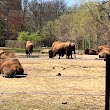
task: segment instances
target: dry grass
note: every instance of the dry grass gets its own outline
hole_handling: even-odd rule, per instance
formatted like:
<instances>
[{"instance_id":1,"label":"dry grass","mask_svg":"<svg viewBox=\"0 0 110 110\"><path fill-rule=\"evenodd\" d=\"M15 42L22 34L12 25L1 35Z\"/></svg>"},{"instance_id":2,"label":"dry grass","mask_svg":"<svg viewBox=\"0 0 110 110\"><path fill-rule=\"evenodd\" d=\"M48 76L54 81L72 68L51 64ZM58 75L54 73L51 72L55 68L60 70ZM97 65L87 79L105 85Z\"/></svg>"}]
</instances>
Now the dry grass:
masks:
<instances>
[{"instance_id":1,"label":"dry grass","mask_svg":"<svg viewBox=\"0 0 110 110\"><path fill-rule=\"evenodd\" d=\"M105 96L104 97L105 91L105 62L102 60L98 60L94 59L98 56L96 56L79 55L76 59L64 59L66 58L56 59L59 57L55 57L55 59L48 59L48 56L43 56L40 58L21 58L19 59L24 68L26 74L28 74L27 77L21 78L5 78L1 76L0 77L0 110L104 110ZM56 77L57 73L61 73L61 76L57 76ZM67 102L67 104L62 104L62 102ZM86 59L87 60L82 60L82 59Z\"/></svg>"}]
</instances>

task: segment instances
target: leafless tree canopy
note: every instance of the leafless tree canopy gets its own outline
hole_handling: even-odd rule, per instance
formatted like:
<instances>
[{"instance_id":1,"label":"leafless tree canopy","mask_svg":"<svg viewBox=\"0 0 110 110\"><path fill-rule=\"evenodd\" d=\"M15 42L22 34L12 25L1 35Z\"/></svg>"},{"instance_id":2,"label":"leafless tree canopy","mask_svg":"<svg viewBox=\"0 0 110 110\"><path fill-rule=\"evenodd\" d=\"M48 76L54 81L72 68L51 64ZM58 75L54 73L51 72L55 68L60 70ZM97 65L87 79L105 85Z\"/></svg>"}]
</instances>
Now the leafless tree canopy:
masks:
<instances>
[{"instance_id":1,"label":"leafless tree canopy","mask_svg":"<svg viewBox=\"0 0 110 110\"><path fill-rule=\"evenodd\" d=\"M41 32L41 29L48 21L58 19L58 17L64 13L67 9L66 2L65 4L64 0L54 0L50 1L40 0L32 0L30 3L28 0L24 0L23 3L23 9L25 20L26 25L31 28L31 31L39 30L37 31Z\"/></svg>"}]
</instances>

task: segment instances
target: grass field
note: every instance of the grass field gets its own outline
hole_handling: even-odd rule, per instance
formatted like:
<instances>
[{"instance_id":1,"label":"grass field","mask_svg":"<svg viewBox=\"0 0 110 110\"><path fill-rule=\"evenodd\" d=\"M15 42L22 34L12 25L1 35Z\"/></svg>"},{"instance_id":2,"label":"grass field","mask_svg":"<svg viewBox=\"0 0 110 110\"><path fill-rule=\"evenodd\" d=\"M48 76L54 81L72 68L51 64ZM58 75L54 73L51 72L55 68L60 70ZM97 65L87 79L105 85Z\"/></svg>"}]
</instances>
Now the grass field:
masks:
<instances>
[{"instance_id":1,"label":"grass field","mask_svg":"<svg viewBox=\"0 0 110 110\"><path fill-rule=\"evenodd\" d=\"M58 59L58 56L55 57L55 59L49 59L47 55L46 57L45 55L37 58L24 58L20 57L19 60L23 66L25 71L26 77L18 78L5 78L1 76L0 77L0 110L104 110L105 104L105 64L104 60L100 60L94 59L98 57L99 56L79 55L78 54L76 59L65 59L65 57ZM61 73L61 76L57 76L58 73Z\"/></svg>"},{"instance_id":2,"label":"grass field","mask_svg":"<svg viewBox=\"0 0 110 110\"><path fill-rule=\"evenodd\" d=\"M0 49L7 50L8 51L12 51L18 53L25 53L25 48L21 49L22 48L10 48L4 47L0 47ZM44 49L42 48L36 48L38 49L33 49L33 52L39 52Z\"/></svg>"}]
</instances>

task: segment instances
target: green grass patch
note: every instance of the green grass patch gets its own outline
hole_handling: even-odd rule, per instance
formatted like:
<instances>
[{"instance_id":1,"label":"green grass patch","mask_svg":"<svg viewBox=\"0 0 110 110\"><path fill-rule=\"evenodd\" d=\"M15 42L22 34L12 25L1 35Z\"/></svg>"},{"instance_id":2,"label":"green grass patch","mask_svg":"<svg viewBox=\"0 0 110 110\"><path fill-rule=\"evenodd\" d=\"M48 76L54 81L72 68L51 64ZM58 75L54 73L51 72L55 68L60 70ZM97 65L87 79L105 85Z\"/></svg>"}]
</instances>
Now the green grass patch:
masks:
<instances>
[{"instance_id":1,"label":"green grass patch","mask_svg":"<svg viewBox=\"0 0 110 110\"><path fill-rule=\"evenodd\" d=\"M25 49L17 48L0 48L1 49L9 51L11 51L19 53L25 53ZM33 52L39 52L43 49L41 48L37 48L39 49L33 49Z\"/></svg>"}]
</instances>

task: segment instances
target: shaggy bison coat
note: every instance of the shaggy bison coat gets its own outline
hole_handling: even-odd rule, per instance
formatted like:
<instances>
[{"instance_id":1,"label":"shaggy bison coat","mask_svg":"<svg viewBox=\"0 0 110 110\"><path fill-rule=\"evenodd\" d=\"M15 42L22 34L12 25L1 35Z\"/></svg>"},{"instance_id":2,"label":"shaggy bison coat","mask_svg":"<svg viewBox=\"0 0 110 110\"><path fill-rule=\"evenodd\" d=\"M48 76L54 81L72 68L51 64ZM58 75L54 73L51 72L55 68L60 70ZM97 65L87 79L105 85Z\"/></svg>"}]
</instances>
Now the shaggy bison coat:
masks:
<instances>
[{"instance_id":1,"label":"shaggy bison coat","mask_svg":"<svg viewBox=\"0 0 110 110\"><path fill-rule=\"evenodd\" d=\"M4 51L1 53L0 52L0 57L1 59L12 58L16 58L16 56L14 52Z\"/></svg>"},{"instance_id":2,"label":"shaggy bison coat","mask_svg":"<svg viewBox=\"0 0 110 110\"><path fill-rule=\"evenodd\" d=\"M98 47L98 52L100 53L103 49L108 48L109 50L110 46L108 45L102 45Z\"/></svg>"},{"instance_id":3,"label":"shaggy bison coat","mask_svg":"<svg viewBox=\"0 0 110 110\"><path fill-rule=\"evenodd\" d=\"M31 55L33 51L33 44L29 41L27 41L26 44L26 53L27 57L30 57L30 53Z\"/></svg>"},{"instance_id":4,"label":"shaggy bison coat","mask_svg":"<svg viewBox=\"0 0 110 110\"><path fill-rule=\"evenodd\" d=\"M98 54L99 58L106 58L106 55L110 55L110 46L108 45L102 45L98 47L98 51L99 53Z\"/></svg>"},{"instance_id":5,"label":"shaggy bison coat","mask_svg":"<svg viewBox=\"0 0 110 110\"><path fill-rule=\"evenodd\" d=\"M94 49L88 49L88 48L84 50L84 53L88 55L98 55L98 51Z\"/></svg>"},{"instance_id":6,"label":"shaggy bison coat","mask_svg":"<svg viewBox=\"0 0 110 110\"><path fill-rule=\"evenodd\" d=\"M18 59L6 59L6 60L2 62L0 69L1 71L1 75L8 77L18 75L22 75L24 72L24 70Z\"/></svg>"},{"instance_id":7,"label":"shaggy bison coat","mask_svg":"<svg viewBox=\"0 0 110 110\"><path fill-rule=\"evenodd\" d=\"M53 43L51 49L50 51L49 49L49 58L53 58L57 55L55 54L59 54L59 60L61 55L63 58L64 54L66 54L66 58L69 58L70 55L72 59L72 52L73 50L75 55L75 44L70 42L57 41Z\"/></svg>"},{"instance_id":8,"label":"shaggy bison coat","mask_svg":"<svg viewBox=\"0 0 110 110\"><path fill-rule=\"evenodd\" d=\"M4 51L2 53L0 49L1 54L0 52L0 60L1 58L0 63L0 74L6 77L8 77L18 75L22 75L24 72L24 70L18 59L17 60L16 56L14 52Z\"/></svg>"},{"instance_id":9,"label":"shaggy bison coat","mask_svg":"<svg viewBox=\"0 0 110 110\"><path fill-rule=\"evenodd\" d=\"M0 50L0 55L5 52L7 51L4 50Z\"/></svg>"},{"instance_id":10,"label":"shaggy bison coat","mask_svg":"<svg viewBox=\"0 0 110 110\"><path fill-rule=\"evenodd\" d=\"M99 58L106 58L106 55L110 55L110 48L106 47L104 48L100 51L98 55L99 55Z\"/></svg>"}]
</instances>

